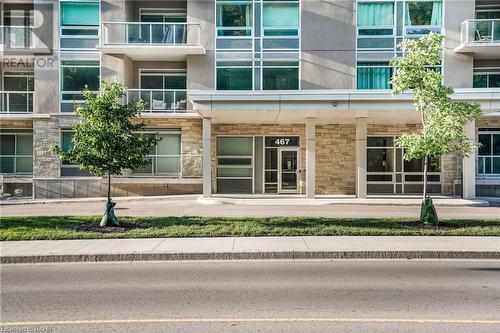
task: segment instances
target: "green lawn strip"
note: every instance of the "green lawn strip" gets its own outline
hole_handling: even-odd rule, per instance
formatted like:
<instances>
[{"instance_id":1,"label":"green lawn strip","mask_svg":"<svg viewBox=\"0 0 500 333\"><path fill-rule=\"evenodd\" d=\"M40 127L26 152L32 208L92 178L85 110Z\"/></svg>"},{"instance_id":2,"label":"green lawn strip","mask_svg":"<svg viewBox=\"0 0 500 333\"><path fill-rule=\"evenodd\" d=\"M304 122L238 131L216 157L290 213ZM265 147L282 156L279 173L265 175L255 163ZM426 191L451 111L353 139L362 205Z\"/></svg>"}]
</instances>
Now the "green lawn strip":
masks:
<instances>
[{"instance_id":1,"label":"green lawn strip","mask_svg":"<svg viewBox=\"0 0 500 333\"><path fill-rule=\"evenodd\" d=\"M123 222L139 224L141 228L133 229L120 233L111 233L105 234L90 232L78 232L73 229L83 223L99 223L101 216L58 216L56 217L2 217L0 227L0 240L49 240L72 239L113 238L191 237L209 237L242 236L252 237L265 236L297 236L301 235L318 236L336 235L369 236L380 236L384 235L403 236L417 235L426 236L500 236L500 219L490 220L453 219L443 221L456 227L450 230L437 230L406 226L402 224L413 219L397 218L318 218L296 217L252 218L180 217L122 217Z\"/></svg>"}]
</instances>

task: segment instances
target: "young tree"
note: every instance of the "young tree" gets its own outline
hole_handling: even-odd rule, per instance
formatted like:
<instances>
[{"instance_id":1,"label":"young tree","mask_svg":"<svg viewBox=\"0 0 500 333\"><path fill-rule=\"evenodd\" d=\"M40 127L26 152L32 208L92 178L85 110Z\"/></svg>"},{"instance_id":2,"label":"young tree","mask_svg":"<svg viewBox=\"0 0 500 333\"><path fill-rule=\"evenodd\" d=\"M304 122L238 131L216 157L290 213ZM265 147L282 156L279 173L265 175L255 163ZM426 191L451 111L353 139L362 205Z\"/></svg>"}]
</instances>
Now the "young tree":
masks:
<instances>
[{"instance_id":1,"label":"young tree","mask_svg":"<svg viewBox=\"0 0 500 333\"><path fill-rule=\"evenodd\" d=\"M76 109L76 114L80 116L83 120L74 124L73 147L65 151L55 144L51 150L59 155L61 159L78 165L92 174L100 177L107 176L108 180L107 199L106 211L99 225L104 226L111 224L119 226L120 222L113 212L115 204L111 199L111 175L120 175L126 170L140 168L151 162L146 157L159 140L156 136L151 137L136 132L144 130L147 123L132 120L139 118L144 108L142 101L133 101L127 104L121 102L126 93L126 86L120 82L107 83L102 81L100 92L96 95L87 88L82 92L86 102Z\"/></svg>"},{"instance_id":2,"label":"young tree","mask_svg":"<svg viewBox=\"0 0 500 333\"><path fill-rule=\"evenodd\" d=\"M441 62L443 36L432 33L417 40L404 40L401 44L404 56L392 59L391 64L395 69L395 73L392 78L393 94L399 94L410 91L414 94L414 103L416 110L421 115L422 128L419 133L404 133L396 141L397 145L405 148L404 160L422 159L424 164L423 177L423 199L420 219L421 223L438 223L437 215L431 199L428 194L427 179L428 167L430 158L438 158L448 154L456 154L462 156L468 156L478 145L470 142L464 132L464 125L481 117L481 112L479 104L453 101L450 96L453 92L452 88L443 84L443 78L440 72L435 69Z\"/></svg>"}]
</instances>

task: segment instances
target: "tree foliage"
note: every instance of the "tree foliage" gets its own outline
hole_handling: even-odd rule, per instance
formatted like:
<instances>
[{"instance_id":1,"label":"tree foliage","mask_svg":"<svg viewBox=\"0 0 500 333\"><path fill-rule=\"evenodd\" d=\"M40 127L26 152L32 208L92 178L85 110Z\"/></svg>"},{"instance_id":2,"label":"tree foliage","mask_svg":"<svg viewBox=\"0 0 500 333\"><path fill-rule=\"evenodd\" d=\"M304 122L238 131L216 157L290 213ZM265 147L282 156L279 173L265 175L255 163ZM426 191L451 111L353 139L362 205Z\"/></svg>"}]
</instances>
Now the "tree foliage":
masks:
<instances>
[{"instance_id":1,"label":"tree foliage","mask_svg":"<svg viewBox=\"0 0 500 333\"><path fill-rule=\"evenodd\" d=\"M74 124L73 146L68 150L63 150L57 146L53 146L53 151L61 156L62 160L75 164L97 176L114 175L120 175L126 170L140 168L151 162L146 157L159 140L155 137L148 136L139 133L146 128L146 122L133 122L134 118L138 118L144 109L142 101L133 101L127 104L120 103L127 92L125 86L122 82L101 83L101 91L96 95L88 89L82 91L86 102L76 109L76 113L83 120Z\"/></svg>"},{"instance_id":2,"label":"tree foliage","mask_svg":"<svg viewBox=\"0 0 500 333\"><path fill-rule=\"evenodd\" d=\"M418 133L405 133L395 142L400 146L405 148L404 158L407 160L441 156L449 154L456 154L462 156L468 156L478 145L469 141L463 130L465 124L480 118L481 112L479 104L474 103L453 101L451 97L454 89L443 84L443 76L436 68L441 62L443 36L432 33L417 40L404 40L401 45L404 56L391 59L391 65L395 67L395 73L391 81L394 94L401 94L409 91L413 92L416 111L420 113L422 122L422 130Z\"/></svg>"}]
</instances>

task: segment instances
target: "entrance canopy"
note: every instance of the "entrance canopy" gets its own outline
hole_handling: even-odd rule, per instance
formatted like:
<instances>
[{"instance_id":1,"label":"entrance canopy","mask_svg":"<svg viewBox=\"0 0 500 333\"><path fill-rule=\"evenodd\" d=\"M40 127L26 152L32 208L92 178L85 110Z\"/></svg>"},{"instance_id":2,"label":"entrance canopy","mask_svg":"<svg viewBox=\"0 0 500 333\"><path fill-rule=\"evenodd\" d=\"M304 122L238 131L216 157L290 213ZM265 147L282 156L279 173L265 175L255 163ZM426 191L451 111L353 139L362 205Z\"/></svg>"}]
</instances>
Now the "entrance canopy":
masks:
<instances>
[{"instance_id":1,"label":"entrance canopy","mask_svg":"<svg viewBox=\"0 0 500 333\"><path fill-rule=\"evenodd\" d=\"M414 109L412 94L392 95L391 91L373 90L321 90L309 91L305 90L293 91L212 91L192 91L190 97L194 110L205 118L211 118L213 123L256 123L279 124L304 123L306 118L315 117L317 123L354 123L356 118L367 117L371 123L385 123L412 124L419 123L420 116ZM500 91L496 89L456 89L452 99L459 101L467 101L480 103L484 115L494 114L498 117L500 110Z\"/></svg>"}]
</instances>

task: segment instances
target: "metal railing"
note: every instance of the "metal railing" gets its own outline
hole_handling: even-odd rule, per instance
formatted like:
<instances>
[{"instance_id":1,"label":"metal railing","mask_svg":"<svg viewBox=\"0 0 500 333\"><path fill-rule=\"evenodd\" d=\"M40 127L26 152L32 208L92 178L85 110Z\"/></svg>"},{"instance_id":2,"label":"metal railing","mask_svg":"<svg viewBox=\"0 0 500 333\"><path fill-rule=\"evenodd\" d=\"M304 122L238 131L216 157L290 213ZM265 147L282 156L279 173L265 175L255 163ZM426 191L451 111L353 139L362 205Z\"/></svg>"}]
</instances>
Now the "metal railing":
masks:
<instances>
[{"instance_id":1,"label":"metal railing","mask_svg":"<svg viewBox=\"0 0 500 333\"><path fill-rule=\"evenodd\" d=\"M500 19L471 19L464 21L461 25L461 43L476 43L488 45L489 44L500 43Z\"/></svg>"},{"instance_id":2,"label":"metal railing","mask_svg":"<svg viewBox=\"0 0 500 333\"><path fill-rule=\"evenodd\" d=\"M187 108L187 90L159 89L129 89L127 95L127 101L142 100L145 106L145 112L168 112L170 113L185 112Z\"/></svg>"},{"instance_id":3,"label":"metal railing","mask_svg":"<svg viewBox=\"0 0 500 333\"><path fill-rule=\"evenodd\" d=\"M201 46L201 26L197 23L153 23L131 22L108 22L102 24L103 45L132 45L137 46L146 45L163 46Z\"/></svg>"},{"instance_id":4,"label":"metal railing","mask_svg":"<svg viewBox=\"0 0 500 333\"><path fill-rule=\"evenodd\" d=\"M31 113L33 112L33 98L34 92L30 91L0 91L0 113L6 114Z\"/></svg>"},{"instance_id":5,"label":"metal railing","mask_svg":"<svg viewBox=\"0 0 500 333\"><path fill-rule=\"evenodd\" d=\"M149 177L154 176L158 177L160 176L178 178L198 178L202 177L202 155L151 155L149 158L151 162L149 165L131 172L131 176L147 176Z\"/></svg>"},{"instance_id":6,"label":"metal railing","mask_svg":"<svg viewBox=\"0 0 500 333\"><path fill-rule=\"evenodd\" d=\"M4 45L4 48L18 49L33 48L32 27L28 26L0 26L0 45Z\"/></svg>"}]
</instances>

